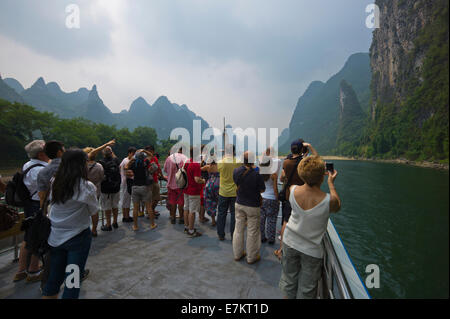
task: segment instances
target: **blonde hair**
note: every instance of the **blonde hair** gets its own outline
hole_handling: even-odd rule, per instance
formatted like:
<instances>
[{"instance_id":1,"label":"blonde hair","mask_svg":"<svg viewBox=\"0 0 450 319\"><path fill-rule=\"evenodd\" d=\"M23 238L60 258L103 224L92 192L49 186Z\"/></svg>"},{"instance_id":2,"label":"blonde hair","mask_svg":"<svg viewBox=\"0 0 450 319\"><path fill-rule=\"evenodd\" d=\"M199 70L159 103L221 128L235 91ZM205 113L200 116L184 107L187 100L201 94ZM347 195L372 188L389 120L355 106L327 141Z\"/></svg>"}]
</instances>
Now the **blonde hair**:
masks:
<instances>
[{"instance_id":1,"label":"blonde hair","mask_svg":"<svg viewBox=\"0 0 450 319\"><path fill-rule=\"evenodd\" d=\"M298 167L298 174L303 181L308 185L312 187L313 186L320 186L321 182L325 173L325 164L322 159L318 156L308 156L301 161Z\"/></svg>"}]
</instances>

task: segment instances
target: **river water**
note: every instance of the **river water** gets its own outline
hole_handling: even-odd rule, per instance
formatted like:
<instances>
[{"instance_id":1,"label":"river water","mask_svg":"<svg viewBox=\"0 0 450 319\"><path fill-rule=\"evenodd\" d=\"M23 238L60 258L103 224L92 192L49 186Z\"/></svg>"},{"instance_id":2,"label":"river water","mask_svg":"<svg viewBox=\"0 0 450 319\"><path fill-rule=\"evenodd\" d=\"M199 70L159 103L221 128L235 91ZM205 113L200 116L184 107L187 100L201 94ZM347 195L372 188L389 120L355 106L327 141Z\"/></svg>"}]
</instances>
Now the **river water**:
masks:
<instances>
[{"instance_id":1,"label":"river water","mask_svg":"<svg viewBox=\"0 0 450 319\"><path fill-rule=\"evenodd\" d=\"M333 161L339 173L335 184L342 201L342 210L331 217L360 275L364 280L366 265L377 264L380 270L380 288L369 289L369 293L375 298L449 298L449 172L404 165L361 161ZM325 182L322 189L329 191Z\"/></svg>"}]
</instances>

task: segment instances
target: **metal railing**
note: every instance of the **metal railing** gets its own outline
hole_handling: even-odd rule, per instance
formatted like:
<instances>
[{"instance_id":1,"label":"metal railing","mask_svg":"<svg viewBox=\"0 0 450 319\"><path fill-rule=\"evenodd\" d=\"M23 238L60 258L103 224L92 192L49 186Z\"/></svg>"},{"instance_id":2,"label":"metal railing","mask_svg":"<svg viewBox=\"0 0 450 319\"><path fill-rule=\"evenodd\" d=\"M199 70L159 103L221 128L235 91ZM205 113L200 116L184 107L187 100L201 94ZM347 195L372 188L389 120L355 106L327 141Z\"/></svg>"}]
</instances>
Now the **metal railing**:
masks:
<instances>
[{"instance_id":1,"label":"metal railing","mask_svg":"<svg viewBox=\"0 0 450 319\"><path fill-rule=\"evenodd\" d=\"M322 277L319 283L319 287L318 291L320 299L354 299L353 295L346 279L340 263L330 239L328 232L326 232L323 239L322 245L324 249L324 253Z\"/></svg>"}]
</instances>

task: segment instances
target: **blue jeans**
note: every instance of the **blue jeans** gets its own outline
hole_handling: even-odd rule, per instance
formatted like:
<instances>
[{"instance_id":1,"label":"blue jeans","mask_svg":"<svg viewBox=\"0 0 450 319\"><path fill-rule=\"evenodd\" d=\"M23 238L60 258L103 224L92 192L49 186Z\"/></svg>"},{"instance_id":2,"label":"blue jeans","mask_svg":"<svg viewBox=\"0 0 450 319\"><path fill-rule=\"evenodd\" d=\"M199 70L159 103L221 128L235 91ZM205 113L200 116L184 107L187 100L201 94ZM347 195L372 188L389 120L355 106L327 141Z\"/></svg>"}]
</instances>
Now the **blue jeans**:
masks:
<instances>
[{"instance_id":1,"label":"blue jeans","mask_svg":"<svg viewBox=\"0 0 450 319\"><path fill-rule=\"evenodd\" d=\"M66 276L71 273L66 273L66 267L69 265L76 265L79 267L80 283L81 285L81 278L84 271L91 244L92 238L90 229L88 228L76 236L57 247L51 247L50 256L50 274L43 290L43 296L53 296L58 294L61 286L65 282ZM78 299L80 290L80 288L69 288L65 286L62 299Z\"/></svg>"},{"instance_id":2,"label":"blue jeans","mask_svg":"<svg viewBox=\"0 0 450 319\"><path fill-rule=\"evenodd\" d=\"M224 197L219 195L218 207L217 226L217 233L220 238L225 238L225 230L227 214L229 208L230 210L231 217L230 222L230 229L231 239L233 236L235 225L235 205L236 197Z\"/></svg>"}]
</instances>

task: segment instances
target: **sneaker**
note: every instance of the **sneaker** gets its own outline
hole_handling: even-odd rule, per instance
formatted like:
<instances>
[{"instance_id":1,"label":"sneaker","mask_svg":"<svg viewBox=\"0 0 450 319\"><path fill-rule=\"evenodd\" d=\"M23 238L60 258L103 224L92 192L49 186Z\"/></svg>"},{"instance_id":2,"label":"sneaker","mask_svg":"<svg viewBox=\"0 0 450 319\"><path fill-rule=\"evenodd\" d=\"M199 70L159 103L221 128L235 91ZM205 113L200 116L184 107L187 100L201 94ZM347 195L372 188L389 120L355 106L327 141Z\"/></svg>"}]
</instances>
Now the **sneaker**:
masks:
<instances>
[{"instance_id":1,"label":"sneaker","mask_svg":"<svg viewBox=\"0 0 450 319\"><path fill-rule=\"evenodd\" d=\"M184 228L184 233L187 234L188 234L188 229L186 228Z\"/></svg>"},{"instance_id":2,"label":"sneaker","mask_svg":"<svg viewBox=\"0 0 450 319\"><path fill-rule=\"evenodd\" d=\"M101 230L104 231L109 231L107 232L112 231L112 227L110 225L109 227L105 225L101 227Z\"/></svg>"},{"instance_id":3,"label":"sneaker","mask_svg":"<svg viewBox=\"0 0 450 319\"><path fill-rule=\"evenodd\" d=\"M116 229L119 227L118 224L119 223L114 223L113 222L112 227Z\"/></svg>"},{"instance_id":4,"label":"sneaker","mask_svg":"<svg viewBox=\"0 0 450 319\"><path fill-rule=\"evenodd\" d=\"M267 238L262 238L261 241L263 243L267 242Z\"/></svg>"}]
</instances>

